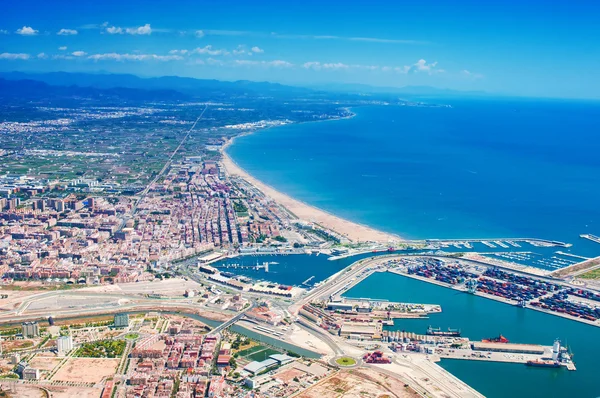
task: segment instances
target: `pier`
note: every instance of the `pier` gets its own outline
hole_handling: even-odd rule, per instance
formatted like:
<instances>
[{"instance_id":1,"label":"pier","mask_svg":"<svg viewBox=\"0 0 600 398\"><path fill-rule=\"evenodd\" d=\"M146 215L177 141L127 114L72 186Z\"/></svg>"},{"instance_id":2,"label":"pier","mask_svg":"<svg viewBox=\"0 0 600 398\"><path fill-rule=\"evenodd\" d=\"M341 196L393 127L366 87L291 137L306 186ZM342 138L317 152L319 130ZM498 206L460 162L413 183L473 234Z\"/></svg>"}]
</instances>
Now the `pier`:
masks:
<instances>
[{"instance_id":1,"label":"pier","mask_svg":"<svg viewBox=\"0 0 600 398\"><path fill-rule=\"evenodd\" d=\"M559 254L565 256L574 258L585 261L590 259L590 258L582 256L576 255L577 254L568 253L560 251L557 251L554 253Z\"/></svg>"},{"instance_id":2,"label":"pier","mask_svg":"<svg viewBox=\"0 0 600 398\"><path fill-rule=\"evenodd\" d=\"M590 234L581 234L580 237L600 244L600 237Z\"/></svg>"}]
</instances>

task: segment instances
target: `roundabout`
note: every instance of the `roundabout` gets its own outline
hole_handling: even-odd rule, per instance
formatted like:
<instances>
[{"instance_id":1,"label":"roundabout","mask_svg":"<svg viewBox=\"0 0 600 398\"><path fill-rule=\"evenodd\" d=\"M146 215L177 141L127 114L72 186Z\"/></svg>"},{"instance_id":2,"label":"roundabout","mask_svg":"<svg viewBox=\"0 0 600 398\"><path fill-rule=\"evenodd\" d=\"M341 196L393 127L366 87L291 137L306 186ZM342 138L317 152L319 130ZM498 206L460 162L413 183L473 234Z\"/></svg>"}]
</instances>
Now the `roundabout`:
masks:
<instances>
[{"instance_id":1,"label":"roundabout","mask_svg":"<svg viewBox=\"0 0 600 398\"><path fill-rule=\"evenodd\" d=\"M330 362L332 365L343 368L351 368L355 367L359 365L359 360L356 359L349 356L340 356L332 359Z\"/></svg>"}]
</instances>

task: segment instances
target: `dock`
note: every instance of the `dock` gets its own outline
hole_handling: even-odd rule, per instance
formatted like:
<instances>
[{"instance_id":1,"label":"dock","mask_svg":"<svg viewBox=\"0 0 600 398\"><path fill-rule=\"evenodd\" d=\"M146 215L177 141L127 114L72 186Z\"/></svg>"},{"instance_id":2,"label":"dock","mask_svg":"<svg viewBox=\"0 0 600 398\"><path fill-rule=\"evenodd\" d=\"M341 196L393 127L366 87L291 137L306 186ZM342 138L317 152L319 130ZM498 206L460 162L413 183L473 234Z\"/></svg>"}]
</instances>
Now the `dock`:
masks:
<instances>
[{"instance_id":1,"label":"dock","mask_svg":"<svg viewBox=\"0 0 600 398\"><path fill-rule=\"evenodd\" d=\"M580 237L600 244L600 237L590 234L581 234Z\"/></svg>"},{"instance_id":2,"label":"dock","mask_svg":"<svg viewBox=\"0 0 600 398\"><path fill-rule=\"evenodd\" d=\"M590 260L590 258L573 254L560 251L556 251L555 253L561 255L574 258L585 261L588 260Z\"/></svg>"}]
</instances>

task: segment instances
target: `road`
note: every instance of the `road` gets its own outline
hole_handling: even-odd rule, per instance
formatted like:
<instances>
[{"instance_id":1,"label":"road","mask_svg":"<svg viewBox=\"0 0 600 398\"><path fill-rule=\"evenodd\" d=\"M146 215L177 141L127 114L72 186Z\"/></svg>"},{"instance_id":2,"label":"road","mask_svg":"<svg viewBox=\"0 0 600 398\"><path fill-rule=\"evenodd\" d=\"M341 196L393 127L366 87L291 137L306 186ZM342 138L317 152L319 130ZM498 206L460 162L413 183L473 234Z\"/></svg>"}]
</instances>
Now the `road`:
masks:
<instances>
[{"instance_id":1,"label":"road","mask_svg":"<svg viewBox=\"0 0 600 398\"><path fill-rule=\"evenodd\" d=\"M208 108L207 104L179 144L169 157L163 167L157 175L149 183L143 191L139 195L139 197L132 208L128 216L124 218L119 228L119 232L123 228L129 218L133 217L135 214L139 205L147 194L151 188L162 176L166 172L170 166L174 157L189 137L191 133L194 129L203 116L205 112Z\"/></svg>"},{"instance_id":2,"label":"road","mask_svg":"<svg viewBox=\"0 0 600 398\"><path fill-rule=\"evenodd\" d=\"M229 327L231 326L243 317L248 311L252 310L255 306L256 305L254 301L252 301L250 306L246 309L229 320L227 322L223 323L215 328L209 333L213 334L217 334Z\"/></svg>"}]
</instances>

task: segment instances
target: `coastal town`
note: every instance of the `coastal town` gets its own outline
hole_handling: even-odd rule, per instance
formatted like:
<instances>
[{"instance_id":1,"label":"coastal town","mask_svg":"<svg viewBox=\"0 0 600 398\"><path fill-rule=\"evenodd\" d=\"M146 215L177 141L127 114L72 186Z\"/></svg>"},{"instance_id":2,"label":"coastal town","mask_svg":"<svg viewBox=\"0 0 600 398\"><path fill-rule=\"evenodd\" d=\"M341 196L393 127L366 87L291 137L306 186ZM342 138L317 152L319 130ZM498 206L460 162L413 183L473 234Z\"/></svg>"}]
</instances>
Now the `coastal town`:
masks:
<instances>
[{"instance_id":1,"label":"coastal town","mask_svg":"<svg viewBox=\"0 0 600 398\"><path fill-rule=\"evenodd\" d=\"M373 277L402 278L443 288L468 297L481 297L524 311L546 314L600 328L600 286L596 277L600 260L569 253L570 243L532 237L409 240L340 218L277 191L243 170L226 152L236 137L295 122L285 117L199 127L209 111L208 124L216 124L214 116L232 108L204 103L196 105L195 123L161 115L165 110L136 108L96 110L52 123L6 123L1 126L11 138L11 146L0 155L6 158L5 167L28 156L41 163L26 172L7 172L0 177L0 389L11 396L92 397L288 397L387 396L479 397L483 395L440 366L447 360L505 363L578 372L577 353L561 338L523 342L490 330L485 338L460 329L460 325L434 323L445 310L446 301L419 302L408 296L396 300L351 295L351 290ZM94 137L75 149L69 141L60 149L20 149L17 135L67 132L74 124L125 118L157 118L151 123L168 126L172 138L142 143L132 153L115 153L107 142L99 144L104 150L92 152ZM326 275L284 279L278 270L289 256L301 258L306 269L319 256L339 268ZM301 113L312 120L343 119L354 115L347 107L336 107L325 113ZM132 161L144 151L147 163ZM430 319L429 327L408 325ZM196 127L209 137L194 137Z\"/></svg>"}]
</instances>

